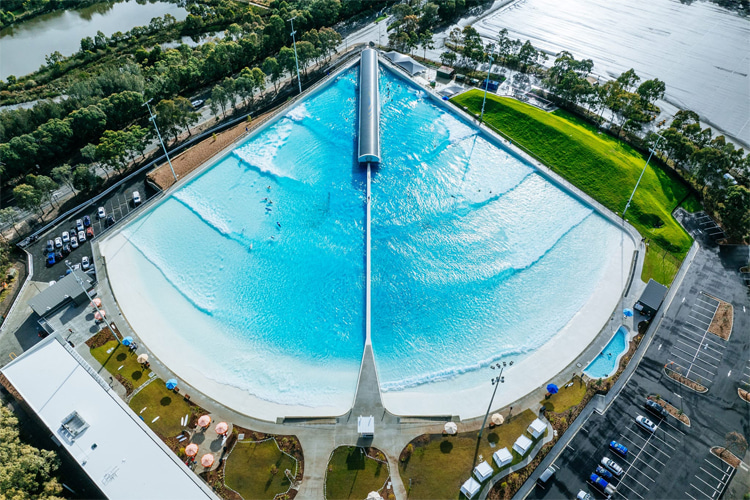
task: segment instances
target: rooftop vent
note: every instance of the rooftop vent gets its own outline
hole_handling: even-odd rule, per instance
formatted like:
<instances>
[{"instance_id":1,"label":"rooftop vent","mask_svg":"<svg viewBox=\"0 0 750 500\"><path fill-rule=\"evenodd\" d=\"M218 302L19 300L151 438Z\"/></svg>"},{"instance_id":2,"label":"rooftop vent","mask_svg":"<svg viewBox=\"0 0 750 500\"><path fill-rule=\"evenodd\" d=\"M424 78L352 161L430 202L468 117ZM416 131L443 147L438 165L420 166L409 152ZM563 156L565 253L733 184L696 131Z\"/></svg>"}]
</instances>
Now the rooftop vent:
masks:
<instances>
[{"instance_id":1,"label":"rooftop vent","mask_svg":"<svg viewBox=\"0 0 750 500\"><path fill-rule=\"evenodd\" d=\"M77 411L74 411L64 419L63 418L62 425L63 429L67 431L71 436L73 438L75 438L83 432L89 427L89 424L79 415Z\"/></svg>"}]
</instances>

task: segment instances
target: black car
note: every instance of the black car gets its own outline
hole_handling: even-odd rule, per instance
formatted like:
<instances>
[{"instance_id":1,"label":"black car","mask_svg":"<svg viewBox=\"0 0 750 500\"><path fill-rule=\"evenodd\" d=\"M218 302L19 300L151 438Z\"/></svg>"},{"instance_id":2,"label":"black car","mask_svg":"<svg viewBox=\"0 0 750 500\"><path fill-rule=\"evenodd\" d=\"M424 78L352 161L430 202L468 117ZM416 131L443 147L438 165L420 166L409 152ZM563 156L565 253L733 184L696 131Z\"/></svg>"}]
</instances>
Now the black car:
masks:
<instances>
[{"instance_id":1,"label":"black car","mask_svg":"<svg viewBox=\"0 0 750 500\"><path fill-rule=\"evenodd\" d=\"M69 255L71 251L70 245L68 244L66 244L62 247L61 252L62 250L62 255L65 256Z\"/></svg>"},{"instance_id":2,"label":"black car","mask_svg":"<svg viewBox=\"0 0 750 500\"><path fill-rule=\"evenodd\" d=\"M663 418L667 417L668 413L664 407L654 401L650 400L646 400L645 404L645 408L655 414Z\"/></svg>"},{"instance_id":3,"label":"black car","mask_svg":"<svg viewBox=\"0 0 750 500\"><path fill-rule=\"evenodd\" d=\"M106 226L109 227L115 223L115 220L113 216L112 215L108 215L105 221Z\"/></svg>"},{"instance_id":4,"label":"black car","mask_svg":"<svg viewBox=\"0 0 750 500\"><path fill-rule=\"evenodd\" d=\"M57 261L61 261L63 259L63 255L61 251L59 250L57 250L54 255Z\"/></svg>"}]
</instances>

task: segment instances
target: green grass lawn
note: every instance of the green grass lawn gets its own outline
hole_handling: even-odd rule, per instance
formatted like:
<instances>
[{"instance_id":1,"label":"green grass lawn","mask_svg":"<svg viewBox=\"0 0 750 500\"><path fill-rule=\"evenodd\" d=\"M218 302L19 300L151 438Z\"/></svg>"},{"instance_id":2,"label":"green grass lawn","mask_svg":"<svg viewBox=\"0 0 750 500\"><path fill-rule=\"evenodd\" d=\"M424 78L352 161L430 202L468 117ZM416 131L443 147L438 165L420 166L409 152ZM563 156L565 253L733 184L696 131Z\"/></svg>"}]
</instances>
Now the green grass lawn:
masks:
<instances>
[{"instance_id":1,"label":"green grass lawn","mask_svg":"<svg viewBox=\"0 0 750 500\"><path fill-rule=\"evenodd\" d=\"M165 438L175 437L185 428L180 425L180 420L186 415L200 410L196 406L192 406L179 394L167 389L164 382L160 379L156 379L139 392L130 400L129 405L134 412L140 415L148 426L158 434ZM155 422L151 422L156 416L160 418ZM141 414L141 409L146 408Z\"/></svg>"},{"instance_id":2,"label":"green grass lawn","mask_svg":"<svg viewBox=\"0 0 750 500\"><path fill-rule=\"evenodd\" d=\"M351 446L343 446L335 449L329 462L326 477L326 500L358 500L363 499L372 491L379 491L385 484L389 476L388 466L366 456L364 448Z\"/></svg>"},{"instance_id":3,"label":"green grass lawn","mask_svg":"<svg viewBox=\"0 0 750 500\"><path fill-rule=\"evenodd\" d=\"M431 435L419 437L412 441L413 453L408 460L399 462L399 470L403 482L407 489L411 479L411 489L408 495L408 499L420 499L431 500L459 498L461 486L473 472L472 463L475 454L478 431L453 436ZM500 472L492 459L492 453L506 446L514 458L512 465L523 459L511 448L516 439L522 435L528 426L536 417L532 411L527 410L522 413L514 416L503 424L492 429L485 429L479 449L479 454L490 463L495 471Z\"/></svg>"},{"instance_id":4,"label":"green grass lawn","mask_svg":"<svg viewBox=\"0 0 750 500\"><path fill-rule=\"evenodd\" d=\"M701 203L694 194L689 195L686 199L679 205L688 212L693 213L703 210L703 207Z\"/></svg>"},{"instance_id":5,"label":"green grass lawn","mask_svg":"<svg viewBox=\"0 0 750 500\"><path fill-rule=\"evenodd\" d=\"M598 133L596 127L573 115L561 110L550 113L512 99L488 94L485 110L485 122L531 154L558 174L614 212L622 212L642 170L645 158L628 145L603 133ZM672 217L671 213L690 191L680 179L660 168L649 165L625 217L649 242L642 278L647 281L650 277L669 286L692 243L691 238ZM479 90L472 90L450 99L455 105L468 108L469 112L477 114L481 111L483 93Z\"/></svg>"},{"instance_id":6,"label":"green grass lawn","mask_svg":"<svg viewBox=\"0 0 750 500\"><path fill-rule=\"evenodd\" d=\"M586 392L586 386L580 377L576 377L573 381L573 385L567 388L563 386L559 388L559 392L540 402L543 405L551 412L560 413L567 411L568 409L581 403Z\"/></svg>"},{"instance_id":7,"label":"green grass lawn","mask_svg":"<svg viewBox=\"0 0 750 500\"><path fill-rule=\"evenodd\" d=\"M131 352L127 347L112 340L102 346L90 350L93 357L106 369L113 375L118 374L132 383L134 388L138 387L148 380L148 377L151 371L143 368L137 361L137 354Z\"/></svg>"},{"instance_id":8,"label":"green grass lawn","mask_svg":"<svg viewBox=\"0 0 750 500\"><path fill-rule=\"evenodd\" d=\"M225 484L240 494L246 500L259 500L263 499L272 500L276 494L286 492L290 484L284 472L286 469L290 470L292 475L296 475L297 469L297 461L280 451L274 440L270 439L262 442L238 442L227 459L225 466ZM271 470L275 468L275 473Z\"/></svg>"}]
</instances>

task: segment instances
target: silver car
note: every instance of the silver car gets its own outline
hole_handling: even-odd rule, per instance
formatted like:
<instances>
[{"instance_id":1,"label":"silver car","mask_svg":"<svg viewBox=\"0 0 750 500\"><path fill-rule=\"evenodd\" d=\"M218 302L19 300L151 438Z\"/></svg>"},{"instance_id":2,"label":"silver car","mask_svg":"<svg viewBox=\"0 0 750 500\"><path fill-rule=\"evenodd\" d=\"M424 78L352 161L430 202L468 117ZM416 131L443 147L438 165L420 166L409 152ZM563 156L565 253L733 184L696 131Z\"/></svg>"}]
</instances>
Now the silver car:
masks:
<instances>
[{"instance_id":1,"label":"silver car","mask_svg":"<svg viewBox=\"0 0 750 500\"><path fill-rule=\"evenodd\" d=\"M641 427L650 432L653 433L656 431L657 427L652 421L645 417L640 414L636 419L636 421Z\"/></svg>"},{"instance_id":2,"label":"silver car","mask_svg":"<svg viewBox=\"0 0 750 500\"><path fill-rule=\"evenodd\" d=\"M622 475L623 471L622 467L613 460L607 457L603 457L601 460L601 464L612 472L616 476L618 477Z\"/></svg>"}]
</instances>

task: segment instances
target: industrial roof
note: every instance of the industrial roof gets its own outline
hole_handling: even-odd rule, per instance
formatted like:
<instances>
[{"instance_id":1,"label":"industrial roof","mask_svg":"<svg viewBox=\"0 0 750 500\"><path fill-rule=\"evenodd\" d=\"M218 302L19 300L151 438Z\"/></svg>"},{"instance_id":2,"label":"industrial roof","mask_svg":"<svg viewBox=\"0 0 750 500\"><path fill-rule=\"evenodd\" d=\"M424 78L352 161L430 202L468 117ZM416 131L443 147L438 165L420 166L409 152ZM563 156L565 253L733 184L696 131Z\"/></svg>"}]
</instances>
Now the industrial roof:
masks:
<instances>
[{"instance_id":1,"label":"industrial roof","mask_svg":"<svg viewBox=\"0 0 750 500\"><path fill-rule=\"evenodd\" d=\"M209 488L153 433L95 371L56 334L44 340L3 368L2 372L16 391L45 424L53 435L69 453L108 499L216 499Z\"/></svg>"},{"instance_id":2,"label":"industrial roof","mask_svg":"<svg viewBox=\"0 0 750 500\"><path fill-rule=\"evenodd\" d=\"M665 297L668 291L667 287L651 279L650 279L639 300L639 302L655 310L659 308Z\"/></svg>"},{"instance_id":3,"label":"industrial roof","mask_svg":"<svg viewBox=\"0 0 750 500\"><path fill-rule=\"evenodd\" d=\"M386 53L385 52L385 56L395 64L400 66L407 71L412 75L426 70L428 68L410 57L406 55L393 51L390 52Z\"/></svg>"},{"instance_id":4,"label":"industrial roof","mask_svg":"<svg viewBox=\"0 0 750 500\"><path fill-rule=\"evenodd\" d=\"M46 314L68 299L81 295L83 291L76 277L82 280L86 286L87 290L91 287L91 277L81 270L76 269L53 285L43 291L28 301L28 304L38 315L42 316Z\"/></svg>"}]
</instances>

